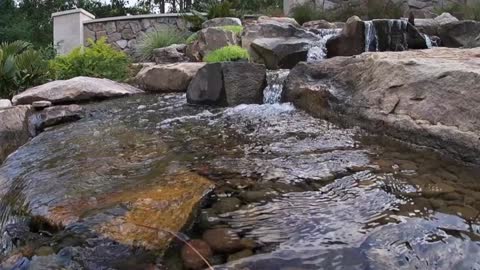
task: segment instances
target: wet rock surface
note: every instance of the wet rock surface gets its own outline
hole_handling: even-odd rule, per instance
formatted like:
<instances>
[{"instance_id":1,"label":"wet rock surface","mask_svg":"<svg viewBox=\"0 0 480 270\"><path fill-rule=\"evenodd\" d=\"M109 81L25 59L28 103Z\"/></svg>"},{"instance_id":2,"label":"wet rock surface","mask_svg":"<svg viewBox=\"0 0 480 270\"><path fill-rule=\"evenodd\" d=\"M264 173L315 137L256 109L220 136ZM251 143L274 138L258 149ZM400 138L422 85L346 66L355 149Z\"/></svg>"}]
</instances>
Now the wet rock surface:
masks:
<instances>
[{"instance_id":1,"label":"wet rock surface","mask_svg":"<svg viewBox=\"0 0 480 270\"><path fill-rule=\"evenodd\" d=\"M19 263L56 268L111 269L194 269L200 263L184 245L184 241L168 240L173 234L151 228L167 228L186 242L202 242L196 247L218 269L313 269L339 267L349 268L392 269L426 268L435 264L439 269L468 268L478 264L478 210L480 199L478 183L479 168L466 166L424 150L413 150L404 145L381 137L371 136L357 128L345 129L323 120L314 118L288 104L255 104L221 108L187 105L184 94L131 97L84 105L87 117L65 126L55 126L41 134L10 156L0 168L1 194L0 204L3 254ZM169 241L169 248L165 253L151 247L161 245ZM259 191L253 196L241 195ZM64 225L55 227L52 221ZM213 182L217 188L210 192Z\"/></svg>"},{"instance_id":2,"label":"wet rock surface","mask_svg":"<svg viewBox=\"0 0 480 270\"><path fill-rule=\"evenodd\" d=\"M478 141L478 128L475 120L479 112L476 100L477 88L480 79L478 49L461 50L441 48L416 52L364 54L356 57L331 59L317 64L299 64L291 73L287 80L284 98L313 113L329 118L336 118L346 122L351 122L355 119L369 128L416 144L429 146L449 153L470 162L479 163L478 155L480 148Z\"/></svg>"}]
</instances>

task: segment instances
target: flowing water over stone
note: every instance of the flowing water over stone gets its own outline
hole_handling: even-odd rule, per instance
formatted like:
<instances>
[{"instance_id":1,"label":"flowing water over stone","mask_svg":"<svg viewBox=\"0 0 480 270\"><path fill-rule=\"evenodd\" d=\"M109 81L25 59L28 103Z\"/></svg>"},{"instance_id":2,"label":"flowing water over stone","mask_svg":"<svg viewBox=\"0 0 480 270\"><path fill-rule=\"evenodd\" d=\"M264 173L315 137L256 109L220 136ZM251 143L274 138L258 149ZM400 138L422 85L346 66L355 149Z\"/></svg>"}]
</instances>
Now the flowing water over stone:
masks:
<instances>
[{"instance_id":1,"label":"flowing water over stone","mask_svg":"<svg viewBox=\"0 0 480 270\"><path fill-rule=\"evenodd\" d=\"M378 49L378 36L377 38L376 30L372 21L364 21L365 27L365 52L377 51Z\"/></svg>"},{"instance_id":2,"label":"flowing water over stone","mask_svg":"<svg viewBox=\"0 0 480 270\"><path fill-rule=\"evenodd\" d=\"M311 62L320 61L326 58L327 54L326 44L329 39L334 37L340 33L342 29L318 29L314 31L316 32L315 33L318 37L318 41L315 42L309 50L307 56L307 62Z\"/></svg>"},{"instance_id":3,"label":"flowing water over stone","mask_svg":"<svg viewBox=\"0 0 480 270\"><path fill-rule=\"evenodd\" d=\"M47 265L72 269L143 269L156 263L170 269L183 269L178 261L180 246L174 241L164 259L146 244L159 245L164 236L150 238L149 232L133 230L134 235L144 235L143 241L128 242L131 229L125 221L154 222L168 228L185 210L192 211L194 202L209 189L208 181L217 185L201 206L202 210L193 227L183 227L190 238L206 238L220 228L229 228L242 239L254 243L224 250L216 249L211 261L220 269L480 269L479 246L480 170L442 158L426 150L413 150L400 143L365 134L362 130L341 128L326 121L314 118L288 104L242 105L230 108L195 107L186 104L184 95L174 95L129 97L85 106L88 113L86 118L78 122L45 131L10 156L0 168L0 213L3 229L2 240L5 255L21 248L25 263L41 269ZM287 70L269 74L269 80L275 82L267 91L267 102L276 102L281 92L281 83ZM53 228L49 222L24 224L34 215L62 222L64 226ZM45 248L52 250L47 256L32 256ZM155 211L166 214L153 220L144 217L154 215ZM24 246L34 250L27 255Z\"/></svg>"},{"instance_id":4,"label":"flowing water over stone","mask_svg":"<svg viewBox=\"0 0 480 270\"><path fill-rule=\"evenodd\" d=\"M267 70L267 86L264 91L264 95L263 102L265 104L271 104L280 103L281 97L282 92L284 83L290 71L290 70L285 69L283 70Z\"/></svg>"}]
</instances>

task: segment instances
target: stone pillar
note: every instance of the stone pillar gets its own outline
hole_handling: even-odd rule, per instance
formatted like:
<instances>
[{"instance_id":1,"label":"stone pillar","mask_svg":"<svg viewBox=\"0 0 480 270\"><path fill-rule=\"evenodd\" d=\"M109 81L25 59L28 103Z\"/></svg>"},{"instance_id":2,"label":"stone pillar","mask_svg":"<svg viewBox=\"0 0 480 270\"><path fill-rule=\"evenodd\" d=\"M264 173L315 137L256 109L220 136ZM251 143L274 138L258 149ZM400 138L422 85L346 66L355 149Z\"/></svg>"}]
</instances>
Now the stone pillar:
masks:
<instances>
[{"instance_id":1,"label":"stone pillar","mask_svg":"<svg viewBox=\"0 0 480 270\"><path fill-rule=\"evenodd\" d=\"M53 35L54 45L57 49L57 53L61 55L67 54L77 47L83 45L84 38L83 37L83 22L90 20L95 19L95 16L88 12L82 9L76 9L67 11L57 12L52 14L53 24Z\"/></svg>"}]
</instances>

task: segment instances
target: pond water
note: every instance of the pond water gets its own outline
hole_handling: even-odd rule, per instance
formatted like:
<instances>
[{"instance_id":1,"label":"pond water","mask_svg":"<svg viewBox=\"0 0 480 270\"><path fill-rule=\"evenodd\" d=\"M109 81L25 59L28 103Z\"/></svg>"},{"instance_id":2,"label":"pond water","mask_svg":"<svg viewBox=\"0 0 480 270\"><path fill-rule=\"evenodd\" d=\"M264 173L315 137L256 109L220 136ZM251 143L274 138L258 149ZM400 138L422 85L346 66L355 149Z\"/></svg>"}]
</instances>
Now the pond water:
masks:
<instances>
[{"instance_id":1,"label":"pond water","mask_svg":"<svg viewBox=\"0 0 480 270\"><path fill-rule=\"evenodd\" d=\"M0 217L4 258L20 249L25 257L21 263L37 269L51 268L83 269L152 269L153 264L162 269L183 269L180 253L182 242L174 241L164 256L146 250L133 248L93 234L90 228L120 215L128 206L118 205L111 197L123 191L145 190L158 185L167 189L171 184L164 178L184 171L194 172L211 180L216 188L208 193L192 226L184 227L183 238L198 239L213 229L227 230L250 243L227 250L216 249L210 259L217 269L466 269L480 269L479 245L480 169L438 156L429 150L409 147L399 142L370 135L357 128L342 128L323 120L314 118L288 104L243 105L227 109L186 105L184 94L136 96L86 105L87 117L77 122L47 130L12 154L0 168ZM52 229L54 224L38 222L40 228L32 228L31 216L44 216L58 218L70 225ZM64 212L54 212L67 204L75 204L75 208L89 208L73 219ZM110 203L94 203L103 200Z\"/></svg>"}]
</instances>

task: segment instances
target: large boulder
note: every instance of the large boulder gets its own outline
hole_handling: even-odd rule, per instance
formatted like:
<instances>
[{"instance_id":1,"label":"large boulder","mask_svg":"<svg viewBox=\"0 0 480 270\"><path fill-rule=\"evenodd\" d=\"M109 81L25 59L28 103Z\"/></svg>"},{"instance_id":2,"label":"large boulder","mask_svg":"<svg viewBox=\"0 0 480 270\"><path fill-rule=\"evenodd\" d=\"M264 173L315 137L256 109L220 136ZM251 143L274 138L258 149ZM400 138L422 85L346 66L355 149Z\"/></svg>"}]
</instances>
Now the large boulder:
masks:
<instances>
[{"instance_id":1,"label":"large boulder","mask_svg":"<svg viewBox=\"0 0 480 270\"><path fill-rule=\"evenodd\" d=\"M167 47L154 49L153 53L154 53L155 62L158 64L175 63L188 61L188 58L185 53L186 53L186 47L188 47L184 44L174 44Z\"/></svg>"},{"instance_id":2,"label":"large boulder","mask_svg":"<svg viewBox=\"0 0 480 270\"><path fill-rule=\"evenodd\" d=\"M430 50L416 51L369 53L353 57L337 57L313 64L301 63L292 70L287 80L284 92L283 100L288 101L316 115L364 127L371 130L405 140L418 145L429 146L453 155L469 162L480 163L480 124L477 120L480 116L480 92L478 91L480 83L480 49L458 49L436 48Z\"/></svg>"},{"instance_id":3,"label":"large boulder","mask_svg":"<svg viewBox=\"0 0 480 270\"><path fill-rule=\"evenodd\" d=\"M257 63L264 63L264 59L255 50L251 44L257 39L274 38L283 38L284 40L288 39L292 40L297 39L301 39L303 40L308 39L314 41L318 40L318 36L313 33L299 27L296 24L285 21L284 22L280 22L273 20L269 20L271 21L260 23L246 25L242 34L241 43L242 41L242 47L248 50L252 60ZM290 41L294 43L296 41Z\"/></svg>"},{"instance_id":4,"label":"large boulder","mask_svg":"<svg viewBox=\"0 0 480 270\"><path fill-rule=\"evenodd\" d=\"M365 51L365 25L359 17L353 16L348 19L340 35L335 36L328 40L326 44L327 52L327 57L342 56L350 56L360 54Z\"/></svg>"},{"instance_id":5,"label":"large boulder","mask_svg":"<svg viewBox=\"0 0 480 270\"><path fill-rule=\"evenodd\" d=\"M31 113L31 107L22 105L4 109L0 109L0 163L2 163L7 156L14 151L19 147L26 143L33 135L31 130L29 126L28 118Z\"/></svg>"},{"instance_id":6,"label":"large boulder","mask_svg":"<svg viewBox=\"0 0 480 270\"><path fill-rule=\"evenodd\" d=\"M307 60L307 55L312 43L312 40L299 38L259 38L252 41L251 47L256 53L261 62L265 64L268 69L292 69L298 62Z\"/></svg>"},{"instance_id":7,"label":"large boulder","mask_svg":"<svg viewBox=\"0 0 480 270\"><path fill-rule=\"evenodd\" d=\"M136 82L139 86L141 88L147 91L156 92L185 92L192 79L201 67L202 68L205 64L203 63L179 63L175 64L156 65L143 68L136 76Z\"/></svg>"},{"instance_id":8,"label":"large boulder","mask_svg":"<svg viewBox=\"0 0 480 270\"><path fill-rule=\"evenodd\" d=\"M263 97L263 91L266 86L266 69L264 65L245 62L226 62L220 63L208 64L202 68L191 82L187 91L187 103L196 104L216 105L225 106L227 105L232 106L242 104L258 104L262 103Z\"/></svg>"},{"instance_id":9,"label":"large boulder","mask_svg":"<svg viewBox=\"0 0 480 270\"><path fill-rule=\"evenodd\" d=\"M143 91L124 83L120 83L107 79L103 79L87 77L77 77L67 80L59 80L51 82L31 88L13 97L12 101L14 105L23 104L31 104L36 101L40 101L45 100L50 101L54 104L58 104L82 102L101 99L111 98L143 93Z\"/></svg>"},{"instance_id":10,"label":"large boulder","mask_svg":"<svg viewBox=\"0 0 480 270\"><path fill-rule=\"evenodd\" d=\"M442 13L442 14L434 18L428 19L416 19L414 20L415 26L419 31L428 35L433 36L439 36L439 31L442 26L449 23L458 21L458 19L450 14L451 13Z\"/></svg>"},{"instance_id":11,"label":"large boulder","mask_svg":"<svg viewBox=\"0 0 480 270\"><path fill-rule=\"evenodd\" d=\"M206 21L202 23L202 28L219 27L223 26L236 25L241 26L242 24L241 20L239 18L229 17L222 17L220 18L214 18Z\"/></svg>"},{"instance_id":12,"label":"large boulder","mask_svg":"<svg viewBox=\"0 0 480 270\"><path fill-rule=\"evenodd\" d=\"M209 53L220 48L231 45L238 45L240 42L240 40L236 33L222 28L216 27L211 27L209 28L205 28L198 32L198 39L191 44L187 45L186 53L191 61L202 61L205 56Z\"/></svg>"},{"instance_id":13,"label":"large boulder","mask_svg":"<svg viewBox=\"0 0 480 270\"><path fill-rule=\"evenodd\" d=\"M346 24L342 31L339 35L328 40L326 45L328 57L341 56L350 56L360 54L366 51L403 51L409 49L426 49L428 47L425 35L419 32L417 28L405 20L380 19L367 22L363 22L359 17L353 16L347 20Z\"/></svg>"},{"instance_id":14,"label":"large boulder","mask_svg":"<svg viewBox=\"0 0 480 270\"><path fill-rule=\"evenodd\" d=\"M476 21L457 21L442 25L439 30L439 36L442 41L442 44L447 47L480 47L480 22Z\"/></svg>"}]
</instances>

